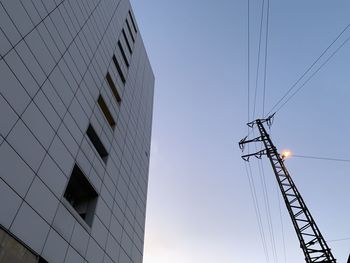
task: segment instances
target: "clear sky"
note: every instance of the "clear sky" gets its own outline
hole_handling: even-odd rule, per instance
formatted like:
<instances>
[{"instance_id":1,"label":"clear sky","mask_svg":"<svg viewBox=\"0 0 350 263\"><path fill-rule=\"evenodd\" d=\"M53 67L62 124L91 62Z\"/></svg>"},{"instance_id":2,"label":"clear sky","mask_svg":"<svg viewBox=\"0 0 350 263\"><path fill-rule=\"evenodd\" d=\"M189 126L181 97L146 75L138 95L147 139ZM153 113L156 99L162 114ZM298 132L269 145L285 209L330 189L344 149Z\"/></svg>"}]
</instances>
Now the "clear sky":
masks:
<instances>
[{"instance_id":1,"label":"clear sky","mask_svg":"<svg viewBox=\"0 0 350 263\"><path fill-rule=\"evenodd\" d=\"M214 262L227 263L238 262L251 263L274 262L271 242L272 236L276 243L277 262L302 262L303 256L284 204L280 198L272 170L265 157L263 161L274 235L269 235L260 178L256 168L259 161L252 159L253 173L267 242L269 257L267 262L263 249L247 177L237 142L246 135L247 107L247 0L196 1L132 0L134 11L152 64L156 79L152 146L147 209L144 263L210 263ZM334 57L276 116L272 131L272 138L279 150L287 148L300 155L312 155L350 159L349 122L350 76L350 41ZM350 2L345 0L330 1L320 0L271 0L266 92L266 107L268 111L350 21ZM292 158L286 161L287 166L325 238L331 240L350 237L350 211L349 207L350 163L342 163ZM251 90L255 88L260 13L262 0L251 0ZM350 252L350 240L328 242L339 263L345 262ZM261 77L258 82L257 113L261 118L262 86ZM285 241L286 261L284 257L283 236ZM350 37L350 30L344 34Z\"/></svg>"}]
</instances>

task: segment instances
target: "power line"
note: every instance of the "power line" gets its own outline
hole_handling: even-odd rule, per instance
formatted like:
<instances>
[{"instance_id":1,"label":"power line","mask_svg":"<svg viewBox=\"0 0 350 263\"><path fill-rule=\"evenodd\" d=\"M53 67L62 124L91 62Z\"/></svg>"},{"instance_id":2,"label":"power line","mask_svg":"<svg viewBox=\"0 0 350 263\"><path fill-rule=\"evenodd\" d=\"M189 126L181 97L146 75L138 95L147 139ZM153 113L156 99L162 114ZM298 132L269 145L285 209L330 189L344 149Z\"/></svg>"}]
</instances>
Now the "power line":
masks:
<instances>
[{"instance_id":1,"label":"power line","mask_svg":"<svg viewBox=\"0 0 350 263\"><path fill-rule=\"evenodd\" d=\"M261 232L262 234L262 238L265 248L266 258L267 262L270 262L268 250L267 245L264 228L262 219L261 214L260 208L256 192L255 184L253 175L251 165L252 164L248 163L249 167L250 175L251 177L253 190L255 198L255 203L257 210L258 218L258 222L260 225Z\"/></svg>"},{"instance_id":2,"label":"power line","mask_svg":"<svg viewBox=\"0 0 350 263\"><path fill-rule=\"evenodd\" d=\"M344 238L329 240L326 241L328 242L335 242L346 241L350 240L350 237L346 238Z\"/></svg>"},{"instance_id":3,"label":"power line","mask_svg":"<svg viewBox=\"0 0 350 263\"><path fill-rule=\"evenodd\" d=\"M267 187L265 177L264 169L262 160L259 160L258 165L258 170L261 183L261 187L262 191L265 210L265 211L267 222L269 236L272 250L272 256L275 263L277 263L278 262L276 246L275 238L272 220L271 214L270 203L269 201ZM258 151L257 146L258 145L254 144L256 153ZM253 134L255 138L255 134L253 130Z\"/></svg>"},{"instance_id":4,"label":"power line","mask_svg":"<svg viewBox=\"0 0 350 263\"><path fill-rule=\"evenodd\" d=\"M267 188L265 177L264 167L263 164L262 160L259 160L258 164L260 164L259 167L259 172L262 186L263 192L263 197L265 204L265 211L267 216L268 226L270 237L270 242L271 242L274 259L275 262L278 262L277 255L276 245L274 231L272 219L271 215L270 202L268 197Z\"/></svg>"},{"instance_id":5,"label":"power line","mask_svg":"<svg viewBox=\"0 0 350 263\"><path fill-rule=\"evenodd\" d=\"M258 227L261 240L265 256L266 262L270 263L267 247L265 235L264 233L260 210L256 193L255 185L254 180L252 175L252 171L250 163L247 164L245 161L245 168L249 184L250 191L254 206L254 209L256 217L258 223Z\"/></svg>"},{"instance_id":6,"label":"power line","mask_svg":"<svg viewBox=\"0 0 350 263\"><path fill-rule=\"evenodd\" d=\"M350 159L341 159L337 158L323 157L316 156L304 155L298 155L292 154L291 157L304 158L310 159L323 160L331 161L346 162L350 162Z\"/></svg>"},{"instance_id":7,"label":"power line","mask_svg":"<svg viewBox=\"0 0 350 263\"><path fill-rule=\"evenodd\" d=\"M248 62L247 76L248 94L248 107L247 122L251 121L250 120L250 0L248 0L248 10L247 8L248 14L248 34L247 41L248 46L247 50ZM248 129L249 131L249 126Z\"/></svg>"},{"instance_id":8,"label":"power line","mask_svg":"<svg viewBox=\"0 0 350 263\"><path fill-rule=\"evenodd\" d=\"M285 106L285 104L289 102L296 94L297 93L311 80L314 76L315 75L328 63L341 48L350 40L350 37L348 37L331 55L325 62L321 64L321 66L305 81L290 97L274 112L278 112L281 108Z\"/></svg>"},{"instance_id":9,"label":"power line","mask_svg":"<svg viewBox=\"0 0 350 263\"><path fill-rule=\"evenodd\" d=\"M250 116L250 110L249 112L250 106L250 47L250 23L248 18L248 122L250 122L250 120L255 118L256 105L258 85L258 75L260 62L261 50L260 50L262 34L262 28L263 22L265 1L263 1L261 13L260 28L259 40L258 59L255 86L254 103L252 116ZM266 22L265 35L264 67L264 71L263 92L263 105L262 116L264 116L265 106L266 90L267 68L268 46L268 40L270 8L270 0L267 0ZM252 132L255 128L251 129L250 130L248 126L248 137ZM249 10L249 4L250 0L248 0L248 8ZM250 12L248 10L248 16L250 16Z\"/></svg>"},{"instance_id":10,"label":"power line","mask_svg":"<svg viewBox=\"0 0 350 263\"><path fill-rule=\"evenodd\" d=\"M276 190L278 202L279 213L281 226L282 240L283 250L283 254L284 262L286 263L287 259L286 258L286 246L285 241L284 226L282 218L282 213L280 197L281 198L279 191L279 188L277 182L276 184Z\"/></svg>"},{"instance_id":11,"label":"power line","mask_svg":"<svg viewBox=\"0 0 350 263\"><path fill-rule=\"evenodd\" d=\"M265 236L263 231L261 218L259 206L257 202L257 198L256 194L254 181L252 176L252 172L250 164L249 165L249 170L247 165L245 162L245 166L246 174L248 179L250 191L251 196L253 201L255 214L257 219L259 232L265 257L267 263L269 263L270 262L267 249ZM247 24L248 27L247 46L248 44L247 51L248 66L247 71L247 102L248 106L247 115L247 122L251 121L250 120L250 0L248 0L247 3L247 15L248 19ZM249 126L248 128L248 133L249 131Z\"/></svg>"},{"instance_id":12,"label":"power line","mask_svg":"<svg viewBox=\"0 0 350 263\"><path fill-rule=\"evenodd\" d=\"M283 249L283 259L285 263L287 262L286 253L285 237L284 228L282 217L282 211L280 201L280 196L278 184L276 184L276 189L278 204L279 214L281 226L282 245ZM260 160L262 167L263 168L263 165L262 160ZM270 129L270 134L271 136L272 132ZM264 170L263 169L263 174L264 174ZM254 135L254 132L253 133ZM265 175L264 176L265 178Z\"/></svg>"},{"instance_id":13,"label":"power line","mask_svg":"<svg viewBox=\"0 0 350 263\"><path fill-rule=\"evenodd\" d=\"M251 164L249 162L249 170L247 164L245 164L246 173L248 178L249 185L251 196L253 200L254 208L258 224L259 232L266 261L269 263L270 261L264 228L263 221L261 215L260 205L259 204L254 179L252 172ZM250 90L251 82L250 77L251 79L250 70L250 55L251 57L250 50L250 0L248 0L248 40L248 50L247 54L248 58L248 81L247 79L248 85L248 110L247 117L249 122L251 117L250 114ZM254 118L256 107L256 102L258 83L258 77L260 62L261 44L264 13L265 0L263 0L262 10L261 13L260 30L259 43L258 58L256 83L254 98L254 103L252 117ZM270 238L272 245L274 249L274 262L277 262L276 251L275 245L274 238L271 234L271 228L269 228L270 232ZM268 222L270 222L269 226L273 227L271 221ZM267 217L270 214L266 213ZM249 126L248 128L248 134L249 132ZM271 214L269 219L271 220ZM265 193L267 192L265 188ZM266 67L266 61L265 64Z\"/></svg>"},{"instance_id":14,"label":"power line","mask_svg":"<svg viewBox=\"0 0 350 263\"><path fill-rule=\"evenodd\" d=\"M311 70L316 64L327 52L338 40L347 30L350 26L350 22L328 46L321 54L307 69L298 79L277 102L271 109L267 115L265 116L267 116L272 113L275 109L288 95L297 85ZM305 85L332 57L337 53L339 49L345 45L345 44L349 39L348 37L343 43L340 47L338 47L336 51L332 53L332 54L326 61L326 62L321 65L316 72L314 72L308 80L294 93L292 95L286 102L284 102L282 106L278 108L275 112L279 111L301 88L305 86Z\"/></svg>"},{"instance_id":15,"label":"power line","mask_svg":"<svg viewBox=\"0 0 350 263\"><path fill-rule=\"evenodd\" d=\"M255 85L254 101L253 112L253 116L252 114L253 120L255 117L256 107L256 103L258 86L259 74L260 62L261 50L262 34L263 22L264 18L265 0L263 0L261 12L260 26L259 35L258 53L257 62L256 74Z\"/></svg>"},{"instance_id":16,"label":"power line","mask_svg":"<svg viewBox=\"0 0 350 263\"><path fill-rule=\"evenodd\" d=\"M267 70L268 44L269 26L269 22L270 4L270 0L267 0L267 12L266 29L265 46L265 57L264 72L264 76L263 93L263 103L262 116L264 116L265 108L266 86Z\"/></svg>"}]
</instances>

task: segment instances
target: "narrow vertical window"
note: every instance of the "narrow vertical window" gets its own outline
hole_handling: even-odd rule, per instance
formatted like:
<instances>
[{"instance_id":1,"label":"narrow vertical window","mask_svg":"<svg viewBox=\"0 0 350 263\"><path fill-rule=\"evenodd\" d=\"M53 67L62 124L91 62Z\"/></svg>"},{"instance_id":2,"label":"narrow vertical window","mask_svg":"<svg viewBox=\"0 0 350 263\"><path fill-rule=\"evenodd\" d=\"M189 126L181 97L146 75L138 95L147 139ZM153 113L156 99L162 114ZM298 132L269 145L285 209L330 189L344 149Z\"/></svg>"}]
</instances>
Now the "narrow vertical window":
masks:
<instances>
[{"instance_id":1,"label":"narrow vertical window","mask_svg":"<svg viewBox=\"0 0 350 263\"><path fill-rule=\"evenodd\" d=\"M127 45L128 49L130 53L131 55L132 53L132 51L129 41L127 37L124 29L122 29L122 33L125 41Z\"/></svg>"},{"instance_id":2,"label":"narrow vertical window","mask_svg":"<svg viewBox=\"0 0 350 263\"><path fill-rule=\"evenodd\" d=\"M112 57L115 66L119 75L119 76L124 84L125 84L126 80L124 75L119 64L119 63L116 58L114 54L113 57L113 59Z\"/></svg>"},{"instance_id":3,"label":"narrow vertical window","mask_svg":"<svg viewBox=\"0 0 350 263\"><path fill-rule=\"evenodd\" d=\"M121 53L124 61L127 67L129 67L129 63L123 48L121 43L122 42L118 41L118 46Z\"/></svg>"},{"instance_id":4,"label":"narrow vertical window","mask_svg":"<svg viewBox=\"0 0 350 263\"><path fill-rule=\"evenodd\" d=\"M107 162L108 154L108 153L102 142L94 129L90 123L86 133L96 150L101 158L105 163Z\"/></svg>"},{"instance_id":5,"label":"narrow vertical window","mask_svg":"<svg viewBox=\"0 0 350 263\"><path fill-rule=\"evenodd\" d=\"M129 15L134 29L137 34L137 30L135 22L132 15L131 11L129 9Z\"/></svg>"},{"instance_id":6,"label":"narrow vertical window","mask_svg":"<svg viewBox=\"0 0 350 263\"><path fill-rule=\"evenodd\" d=\"M135 41L135 39L131 30L130 25L127 19L126 21L127 27L133 41L134 43Z\"/></svg>"},{"instance_id":7,"label":"narrow vertical window","mask_svg":"<svg viewBox=\"0 0 350 263\"><path fill-rule=\"evenodd\" d=\"M106 76L106 79L108 83L113 95L118 103L119 105L121 101L121 98L113 80L112 79L109 73L109 71Z\"/></svg>"},{"instance_id":8,"label":"narrow vertical window","mask_svg":"<svg viewBox=\"0 0 350 263\"><path fill-rule=\"evenodd\" d=\"M108 107L103 98L100 94L98 100L98 103L105 117L112 129L116 128L115 127L115 122L113 117L108 108Z\"/></svg>"}]
</instances>

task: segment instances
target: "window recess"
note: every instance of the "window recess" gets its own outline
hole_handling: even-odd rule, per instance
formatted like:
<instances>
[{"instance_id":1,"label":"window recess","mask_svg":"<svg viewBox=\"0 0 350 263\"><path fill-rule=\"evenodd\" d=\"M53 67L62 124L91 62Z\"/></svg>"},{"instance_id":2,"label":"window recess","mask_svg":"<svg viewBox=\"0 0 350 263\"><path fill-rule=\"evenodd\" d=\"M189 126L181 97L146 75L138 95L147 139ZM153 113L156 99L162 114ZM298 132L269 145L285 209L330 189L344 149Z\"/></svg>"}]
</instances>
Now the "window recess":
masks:
<instances>
[{"instance_id":1,"label":"window recess","mask_svg":"<svg viewBox=\"0 0 350 263\"><path fill-rule=\"evenodd\" d=\"M130 35L133 41L134 42L135 42L135 38L134 37L129 23L127 19L126 21L126 24Z\"/></svg>"},{"instance_id":2,"label":"window recess","mask_svg":"<svg viewBox=\"0 0 350 263\"><path fill-rule=\"evenodd\" d=\"M125 76L121 69L120 65L115 55L113 55L112 59L115 66L119 75L119 76L122 81L124 85L126 81L126 80Z\"/></svg>"},{"instance_id":3,"label":"window recess","mask_svg":"<svg viewBox=\"0 0 350 263\"><path fill-rule=\"evenodd\" d=\"M92 225L95 210L98 196L97 192L95 190L78 166L75 164L72 172L67 186L64 195L64 197L70 205L81 218L91 227Z\"/></svg>"},{"instance_id":4,"label":"window recess","mask_svg":"<svg viewBox=\"0 0 350 263\"><path fill-rule=\"evenodd\" d=\"M120 41L118 41L118 46L121 53L124 61L127 67L129 68L129 63L123 48L122 45Z\"/></svg>"},{"instance_id":5,"label":"window recess","mask_svg":"<svg viewBox=\"0 0 350 263\"><path fill-rule=\"evenodd\" d=\"M122 29L122 33L125 41L127 45L128 49L130 53L131 55L132 53L132 51L129 41L127 37L124 29Z\"/></svg>"},{"instance_id":6,"label":"window recess","mask_svg":"<svg viewBox=\"0 0 350 263\"><path fill-rule=\"evenodd\" d=\"M132 15L131 11L129 9L129 13L128 11L132 24L134 29L137 34L137 30L135 22Z\"/></svg>"},{"instance_id":7,"label":"window recess","mask_svg":"<svg viewBox=\"0 0 350 263\"><path fill-rule=\"evenodd\" d=\"M94 129L90 123L86 133L92 143L102 160L106 163L108 158L108 153L102 142Z\"/></svg>"},{"instance_id":8,"label":"window recess","mask_svg":"<svg viewBox=\"0 0 350 263\"><path fill-rule=\"evenodd\" d=\"M108 83L113 95L119 105L121 102L121 98L118 91L116 86L114 82L109 73L109 71L106 76L106 79Z\"/></svg>"},{"instance_id":9,"label":"window recess","mask_svg":"<svg viewBox=\"0 0 350 263\"><path fill-rule=\"evenodd\" d=\"M108 108L108 107L100 93L98 100L98 103L103 113L111 128L114 129L115 127L115 122L113 117L111 113Z\"/></svg>"}]
</instances>

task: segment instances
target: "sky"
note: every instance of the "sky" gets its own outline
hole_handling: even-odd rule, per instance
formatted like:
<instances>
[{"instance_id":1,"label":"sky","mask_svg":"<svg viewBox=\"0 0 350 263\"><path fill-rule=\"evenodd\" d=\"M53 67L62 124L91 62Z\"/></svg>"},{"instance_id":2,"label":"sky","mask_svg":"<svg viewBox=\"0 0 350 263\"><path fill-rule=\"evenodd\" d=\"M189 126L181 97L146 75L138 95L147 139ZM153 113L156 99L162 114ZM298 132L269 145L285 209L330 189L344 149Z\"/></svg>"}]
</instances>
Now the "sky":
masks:
<instances>
[{"instance_id":1,"label":"sky","mask_svg":"<svg viewBox=\"0 0 350 263\"><path fill-rule=\"evenodd\" d=\"M276 262L303 262L304 258L285 206L277 189L273 173L267 159L263 156L264 178L269 200L273 234L268 230L268 213L263 201L263 189L262 178L258 172L258 160L252 159L251 163L258 201L262 216L268 256L264 252L244 163L237 142L247 134L248 99L247 68L247 0L196 1L130 0L156 77L150 173L149 178L144 255L144 263L243 262L247 263ZM294 154L350 159L348 134L350 127L349 117L350 79L349 69L350 41L276 114L271 133L272 139L279 150L290 149ZM266 96L265 107L267 112L349 23L350 1L303 0L283 1L270 0L269 32L266 74ZM345 262L350 252L350 240L331 241L350 237L350 211L349 207L350 163L292 158L286 160L287 167L321 231L338 262ZM250 69L251 95L255 91L261 9L263 0L251 0L250 31ZM263 76L259 72L256 106L256 117L262 117L262 104ZM250 113L254 104L254 96L250 96ZM339 42L350 36L350 28ZM275 241L276 255L273 254L273 240Z\"/></svg>"}]
</instances>

